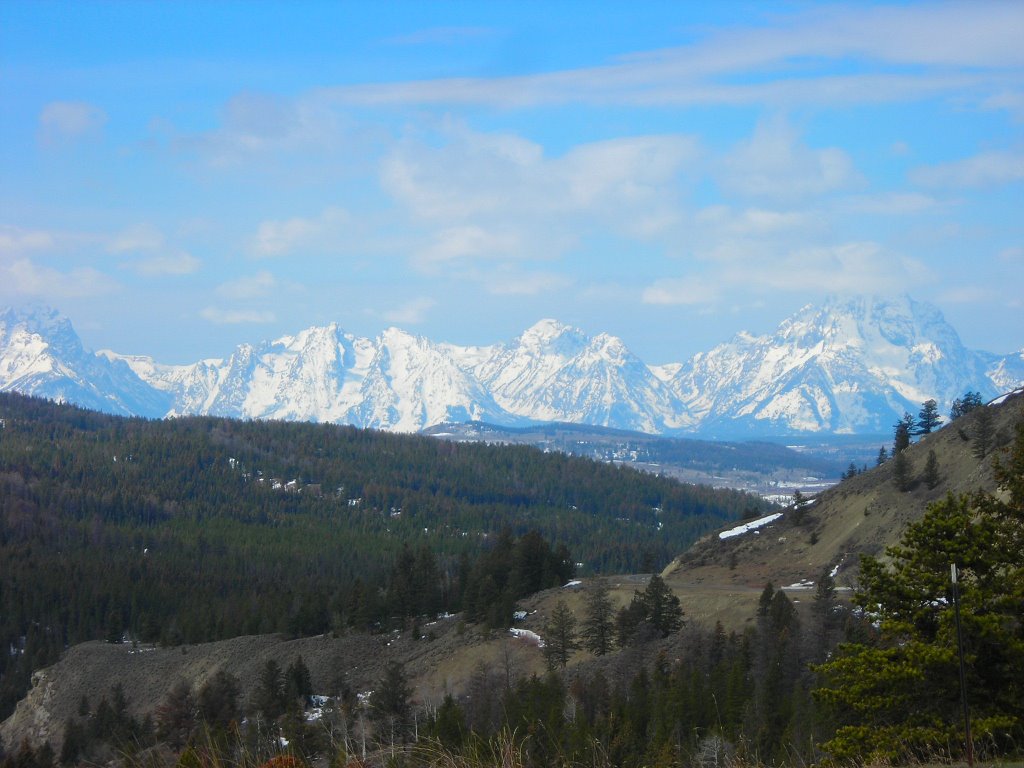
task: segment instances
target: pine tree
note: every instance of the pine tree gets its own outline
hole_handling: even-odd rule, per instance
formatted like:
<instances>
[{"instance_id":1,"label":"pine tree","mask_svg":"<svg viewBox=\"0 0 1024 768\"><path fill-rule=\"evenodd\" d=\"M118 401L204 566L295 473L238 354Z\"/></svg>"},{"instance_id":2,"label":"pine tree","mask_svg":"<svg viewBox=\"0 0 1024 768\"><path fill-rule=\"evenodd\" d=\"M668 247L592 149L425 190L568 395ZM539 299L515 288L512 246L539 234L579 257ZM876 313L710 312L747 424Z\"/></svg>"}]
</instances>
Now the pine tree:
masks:
<instances>
[{"instance_id":1,"label":"pine tree","mask_svg":"<svg viewBox=\"0 0 1024 768\"><path fill-rule=\"evenodd\" d=\"M575 616L563 600L559 600L552 612L551 617L544 630L544 655L549 670L554 670L557 666L565 667L573 652L580 647L576 637L576 621Z\"/></svg>"},{"instance_id":2,"label":"pine tree","mask_svg":"<svg viewBox=\"0 0 1024 768\"><path fill-rule=\"evenodd\" d=\"M177 750L188 742L195 730L198 712L191 688L185 680L180 680L168 693L164 700L156 711L157 735Z\"/></svg>"},{"instance_id":3,"label":"pine tree","mask_svg":"<svg viewBox=\"0 0 1024 768\"><path fill-rule=\"evenodd\" d=\"M261 672L257 686L253 694L252 707L267 720L274 721L283 714L287 706L284 678L280 667L274 659L268 659Z\"/></svg>"},{"instance_id":4,"label":"pine tree","mask_svg":"<svg viewBox=\"0 0 1024 768\"><path fill-rule=\"evenodd\" d=\"M300 654L285 671L285 686L288 699L301 699L305 702L313 693L310 672Z\"/></svg>"},{"instance_id":5,"label":"pine tree","mask_svg":"<svg viewBox=\"0 0 1024 768\"><path fill-rule=\"evenodd\" d=\"M888 455L884 444L879 450L876 460L876 466L880 466L885 463L888 459Z\"/></svg>"},{"instance_id":6,"label":"pine tree","mask_svg":"<svg viewBox=\"0 0 1024 768\"><path fill-rule=\"evenodd\" d=\"M441 706L437 709L430 727L431 736L444 747L450 750L457 749L465 740L467 733L465 714L462 708L454 699L450 693L446 693Z\"/></svg>"},{"instance_id":7,"label":"pine tree","mask_svg":"<svg viewBox=\"0 0 1024 768\"><path fill-rule=\"evenodd\" d=\"M238 679L233 675L223 670L219 670L212 677L207 680L199 691L198 700L198 708L200 715L205 723L212 728L226 729L232 721L238 717L238 700L240 693L240 685Z\"/></svg>"},{"instance_id":8,"label":"pine tree","mask_svg":"<svg viewBox=\"0 0 1024 768\"><path fill-rule=\"evenodd\" d=\"M388 663L383 676L370 698L370 705L373 718L386 725L392 737L403 741L411 723L412 707L411 699L413 691L402 664L394 661Z\"/></svg>"},{"instance_id":9,"label":"pine tree","mask_svg":"<svg viewBox=\"0 0 1024 768\"><path fill-rule=\"evenodd\" d=\"M672 592L659 575L653 575L641 598L646 620L664 637L677 631L683 626L683 611L678 598Z\"/></svg>"},{"instance_id":10,"label":"pine tree","mask_svg":"<svg viewBox=\"0 0 1024 768\"><path fill-rule=\"evenodd\" d=\"M910 414L905 412L903 418L894 425L894 442L892 454L894 457L909 447L911 440L912 428L914 423L913 418Z\"/></svg>"},{"instance_id":11,"label":"pine tree","mask_svg":"<svg viewBox=\"0 0 1024 768\"><path fill-rule=\"evenodd\" d=\"M983 404L981 398L980 393L969 391L961 398L956 398L952 404L950 414L950 420L954 420L970 412Z\"/></svg>"},{"instance_id":12,"label":"pine tree","mask_svg":"<svg viewBox=\"0 0 1024 768\"><path fill-rule=\"evenodd\" d=\"M929 434L941 424L941 416L939 415L937 403L933 398L923 402L916 425L916 434Z\"/></svg>"},{"instance_id":13,"label":"pine tree","mask_svg":"<svg viewBox=\"0 0 1024 768\"><path fill-rule=\"evenodd\" d=\"M991 448L994 435L994 425L992 411L986 407L979 407L976 413L972 435L973 443L973 454L975 458L982 459L986 456Z\"/></svg>"},{"instance_id":14,"label":"pine tree","mask_svg":"<svg viewBox=\"0 0 1024 768\"><path fill-rule=\"evenodd\" d=\"M607 582L603 579L597 579L591 584L586 597L586 612L581 631L584 647L595 655L601 656L610 652L613 646L614 628L614 611Z\"/></svg>"},{"instance_id":15,"label":"pine tree","mask_svg":"<svg viewBox=\"0 0 1024 768\"><path fill-rule=\"evenodd\" d=\"M911 468L909 460L904 451L899 451L894 454L893 465L893 482L899 491L906 492L909 488L911 473Z\"/></svg>"},{"instance_id":16,"label":"pine tree","mask_svg":"<svg viewBox=\"0 0 1024 768\"><path fill-rule=\"evenodd\" d=\"M758 601L758 615L761 616L767 615L771 605L774 594L774 588L772 583L768 582L763 589Z\"/></svg>"}]
</instances>

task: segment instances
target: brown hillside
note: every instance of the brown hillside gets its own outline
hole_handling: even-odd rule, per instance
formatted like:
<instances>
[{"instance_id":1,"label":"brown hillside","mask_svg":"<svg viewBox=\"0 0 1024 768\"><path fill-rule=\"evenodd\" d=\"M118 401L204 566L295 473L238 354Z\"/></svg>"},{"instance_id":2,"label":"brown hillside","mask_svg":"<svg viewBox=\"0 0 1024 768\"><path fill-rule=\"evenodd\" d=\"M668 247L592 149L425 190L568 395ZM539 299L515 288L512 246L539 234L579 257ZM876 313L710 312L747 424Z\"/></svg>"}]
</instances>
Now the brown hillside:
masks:
<instances>
[{"instance_id":1,"label":"brown hillside","mask_svg":"<svg viewBox=\"0 0 1024 768\"><path fill-rule=\"evenodd\" d=\"M728 625L741 615L747 617L765 583L786 587L804 582L807 591L822 572L838 568L836 582L838 587L854 587L861 554L882 555L886 547L896 543L908 523L920 518L929 504L945 496L994 488L992 461L1013 439L1015 425L1024 422L1024 393L1018 391L998 405L987 406L994 417L995 445L983 460L973 455L978 413L974 412L922 438L907 450L912 479L910 491L900 492L894 484L892 460L825 491L807 505L801 521L791 506L781 518L758 529L723 540L715 533L699 541L665 570L664 577L690 609L691 614L722 618ZM934 450L938 460L940 483L932 490L920 479L930 450Z\"/></svg>"}]
</instances>

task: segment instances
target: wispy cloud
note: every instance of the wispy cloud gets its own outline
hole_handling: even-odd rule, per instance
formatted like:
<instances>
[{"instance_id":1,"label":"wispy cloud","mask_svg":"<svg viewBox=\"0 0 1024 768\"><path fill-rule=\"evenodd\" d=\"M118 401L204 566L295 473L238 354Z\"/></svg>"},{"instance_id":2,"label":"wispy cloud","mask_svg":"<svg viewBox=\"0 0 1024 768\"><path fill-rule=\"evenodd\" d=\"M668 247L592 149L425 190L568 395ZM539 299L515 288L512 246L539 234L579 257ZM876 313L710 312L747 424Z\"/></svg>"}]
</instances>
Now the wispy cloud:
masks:
<instances>
[{"instance_id":1,"label":"wispy cloud","mask_svg":"<svg viewBox=\"0 0 1024 768\"><path fill-rule=\"evenodd\" d=\"M459 260L542 260L558 257L576 245L580 237L589 232L614 232L640 238L655 237L678 222L679 175L699 157L696 143L691 137L675 135L641 136L577 145L558 157L546 157L540 145L510 133L493 134L477 132L455 124L440 132L440 143L406 139L383 161L381 182L385 190L407 211L413 225L427 230L424 244L415 251L415 263L422 268L432 268Z\"/></svg>"},{"instance_id":2,"label":"wispy cloud","mask_svg":"<svg viewBox=\"0 0 1024 768\"><path fill-rule=\"evenodd\" d=\"M647 304L662 305L700 305L714 303L719 299L720 293L719 286L713 282L700 277L688 277L684 278L667 278L657 280L642 291L642 301Z\"/></svg>"},{"instance_id":3,"label":"wispy cloud","mask_svg":"<svg viewBox=\"0 0 1024 768\"><path fill-rule=\"evenodd\" d=\"M778 106L832 103L872 103L919 98L945 92L970 91L981 86L1000 86L1004 68L1024 65L1020 39L1024 39L1024 18L1012 2L898 6L835 5L772 18L772 25L755 24L710 33L696 44L627 56L602 65L523 76L487 78L456 78L347 86L325 89L319 94L338 103L369 105L490 105L504 108L575 103L685 105L760 104ZM836 74L831 65L856 60L872 66L860 74ZM970 73L950 73L952 67L971 68ZM756 81L746 78L756 72Z\"/></svg>"},{"instance_id":4,"label":"wispy cloud","mask_svg":"<svg viewBox=\"0 0 1024 768\"><path fill-rule=\"evenodd\" d=\"M58 239L52 232L34 229L28 229L10 225L0 225L0 254L7 254L24 253L32 251L50 250L56 246Z\"/></svg>"},{"instance_id":5,"label":"wispy cloud","mask_svg":"<svg viewBox=\"0 0 1024 768\"><path fill-rule=\"evenodd\" d=\"M915 192L879 192L879 193L850 196L838 202L835 207L846 212L887 216L902 216L922 213L934 210L942 206L942 202L931 196Z\"/></svg>"},{"instance_id":6,"label":"wispy cloud","mask_svg":"<svg viewBox=\"0 0 1024 768\"><path fill-rule=\"evenodd\" d=\"M421 297L412 300L401 306L382 312L382 317L387 321L392 323L412 325L422 323L425 319L427 314L437 303L433 298Z\"/></svg>"},{"instance_id":7,"label":"wispy cloud","mask_svg":"<svg viewBox=\"0 0 1024 768\"><path fill-rule=\"evenodd\" d=\"M656 305L705 305L721 303L726 297L795 294L820 295L827 293L873 293L890 291L892 285L922 285L934 281L935 277L930 269L918 260L890 250L875 242L865 241L786 248L777 247L747 250L716 249L714 260L705 263L703 273L677 278L665 278L653 281L642 292L642 303Z\"/></svg>"},{"instance_id":8,"label":"wispy cloud","mask_svg":"<svg viewBox=\"0 0 1024 768\"><path fill-rule=\"evenodd\" d=\"M240 300L259 298L269 295L277 286L277 279L268 271L262 270L253 275L241 277L237 279L220 284L216 289L217 294L229 299Z\"/></svg>"},{"instance_id":9,"label":"wispy cloud","mask_svg":"<svg viewBox=\"0 0 1024 768\"><path fill-rule=\"evenodd\" d=\"M989 288L979 286L963 285L943 291L940 295L940 299L943 303L958 304L972 304L984 301L989 301L996 297L996 293Z\"/></svg>"},{"instance_id":10,"label":"wispy cloud","mask_svg":"<svg viewBox=\"0 0 1024 768\"><path fill-rule=\"evenodd\" d=\"M110 240L108 247L109 252L116 254L132 253L142 251L153 251L164 247L165 239L162 233L153 225L146 223L142 223L130 227L114 235Z\"/></svg>"},{"instance_id":11,"label":"wispy cloud","mask_svg":"<svg viewBox=\"0 0 1024 768\"><path fill-rule=\"evenodd\" d=\"M1019 263L1024 264L1024 247L1017 246L1003 249L997 254L997 258L1004 263Z\"/></svg>"},{"instance_id":12,"label":"wispy cloud","mask_svg":"<svg viewBox=\"0 0 1024 768\"><path fill-rule=\"evenodd\" d=\"M573 280L567 276L548 272L511 273L500 271L486 278L486 289L493 295L508 295L533 296L552 291L564 289L573 284Z\"/></svg>"},{"instance_id":13,"label":"wispy cloud","mask_svg":"<svg viewBox=\"0 0 1024 768\"><path fill-rule=\"evenodd\" d=\"M184 251L176 251L157 254L125 262L121 266L138 274L149 277L172 276L181 276L195 273L201 268L201 260Z\"/></svg>"},{"instance_id":14,"label":"wispy cloud","mask_svg":"<svg viewBox=\"0 0 1024 768\"><path fill-rule=\"evenodd\" d=\"M416 254L414 261L418 266L428 269L442 264L459 260L478 258L491 259L515 257L522 247L519 237L513 232L490 231L476 224L445 228L433 236L431 243Z\"/></svg>"},{"instance_id":15,"label":"wispy cloud","mask_svg":"<svg viewBox=\"0 0 1024 768\"><path fill-rule=\"evenodd\" d=\"M1024 153L1007 151L1003 152L991 151L953 162L936 165L918 167L912 171L910 177L912 181L923 186L956 188L969 187L985 187L1024 181Z\"/></svg>"},{"instance_id":16,"label":"wispy cloud","mask_svg":"<svg viewBox=\"0 0 1024 768\"><path fill-rule=\"evenodd\" d=\"M111 254L133 256L121 263L120 267L146 277L178 276L192 274L200 269L201 261L185 250L168 244L162 232L152 224L142 223L128 228L107 239L107 251Z\"/></svg>"},{"instance_id":17,"label":"wispy cloud","mask_svg":"<svg viewBox=\"0 0 1024 768\"><path fill-rule=\"evenodd\" d=\"M117 291L120 287L118 283L98 270L89 267L74 269L66 272L38 264L27 258L16 258L8 261L0 260L0 294L9 298L34 297L45 297L49 299L59 299L103 296Z\"/></svg>"},{"instance_id":18,"label":"wispy cloud","mask_svg":"<svg viewBox=\"0 0 1024 768\"><path fill-rule=\"evenodd\" d=\"M296 217L283 220L269 220L261 223L251 241L251 252L257 257L271 257L285 255L304 248L320 248L329 247L331 242L339 237L350 222L350 215L340 208L329 207L318 216L310 218Z\"/></svg>"},{"instance_id":19,"label":"wispy cloud","mask_svg":"<svg viewBox=\"0 0 1024 768\"><path fill-rule=\"evenodd\" d=\"M274 322L276 318L273 312L265 310L241 309L228 309L216 307L206 307L200 313L201 317L213 323L221 325L242 324L264 324Z\"/></svg>"},{"instance_id":20,"label":"wispy cloud","mask_svg":"<svg viewBox=\"0 0 1024 768\"><path fill-rule=\"evenodd\" d=\"M720 180L728 189L745 196L768 198L798 198L818 195L849 187L861 181L848 154L839 148L812 149L801 142L795 129L780 116L759 123L751 138L740 143L724 160Z\"/></svg>"},{"instance_id":21,"label":"wispy cloud","mask_svg":"<svg viewBox=\"0 0 1024 768\"><path fill-rule=\"evenodd\" d=\"M748 208L738 211L722 204L702 209L696 214L695 219L699 224L714 227L718 237L726 233L736 235L763 235L786 231L807 226L810 215L801 211L783 211L760 208Z\"/></svg>"},{"instance_id":22,"label":"wispy cloud","mask_svg":"<svg viewBox=\"0 0 1024 768\"><path fill-rule=\"evenodd\" d=\"M777 291L807 293L813 295L828 293L873 293L890 291L892 285L921 285L933 281L935 277L927 266L915 259L892 251L875 242L865 241L797 248L773 257L746 263L733 262L725 265L717 277L726 284L736 286L753 286L756 291L763 293Z\"/></svg>"},{"instance_id":23,"label":"wispy cloud","mask_svg":"<svg viewBox=\"0 0 1024 768\"><path fill-rule=\"evenodd\" d=\"M288 99L261 93L245 92L232 97L223 107L220 126L213 131L179 134L169 127L172 147L179 151L199 154L209 165L219 169L233 168L272 152L322 151L338 146L344 135L343 127L346 123L345 116L316 98Z\"/></svg>"},{"instance_id":24,"label":"wispy cloud","mask_svg":"<svg viewBox=\"0 0 1024 768\"><path fill-rule=\"evenodd\" d=\"M38 121L38 140L44 147L57 147L66 145L86 137L94 137L99 135L107 120L107 114L98 107L87 102L56 101L46 104L40 113Z\"/></svg>"}]
</instances>

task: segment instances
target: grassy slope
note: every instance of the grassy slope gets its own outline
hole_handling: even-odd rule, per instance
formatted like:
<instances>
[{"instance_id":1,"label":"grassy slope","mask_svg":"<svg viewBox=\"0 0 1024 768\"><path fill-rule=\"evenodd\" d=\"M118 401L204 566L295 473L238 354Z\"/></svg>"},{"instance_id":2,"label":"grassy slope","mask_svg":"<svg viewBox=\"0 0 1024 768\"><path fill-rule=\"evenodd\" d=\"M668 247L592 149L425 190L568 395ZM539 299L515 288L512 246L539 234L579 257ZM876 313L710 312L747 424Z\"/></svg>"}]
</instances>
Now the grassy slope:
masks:
<instances>
[{"instance_id":1,"label":"grassy slope","mask_svg":"<svg viewBox=\"0 0 1024 768\"><path fill-rule=\"evenodd\" d=\"M959 434L972 435L976 421L973 414L922 438L907 450L914 486L907 492L899 492L894 484L892 461L854 477L822 493L808 511L802 525L795 524L791 511L761 530L721 541L715 533L702 539L665 569L664 576L693 614L720 618L732 625L750 615L765 582L784 587L805 580L816 580L822 572L840 566L836 579L838 587L852 587L856 582L860 554L881 555L886 547L896 543L908 523L920 518L928 505L949 493L958 494L994 488L991 458L1012 440L1014 425L1024 419L1024 393L993 409L997 447L984 460L973 457L973 443ZM930 450L936 451L941 480L933 490L919 480Z\"/></svg>"}]
</instances>

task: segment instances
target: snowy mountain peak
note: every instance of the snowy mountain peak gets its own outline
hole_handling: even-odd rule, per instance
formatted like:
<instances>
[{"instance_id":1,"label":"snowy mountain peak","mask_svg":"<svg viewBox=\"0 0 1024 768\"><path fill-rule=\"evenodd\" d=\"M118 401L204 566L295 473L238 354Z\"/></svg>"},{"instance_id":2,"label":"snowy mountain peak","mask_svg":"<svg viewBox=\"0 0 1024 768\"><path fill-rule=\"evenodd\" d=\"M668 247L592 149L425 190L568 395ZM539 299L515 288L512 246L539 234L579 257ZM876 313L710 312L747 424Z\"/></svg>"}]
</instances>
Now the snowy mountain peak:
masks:
<instances>
[{"instance_id":1,"label":"snowy mountain peak","mask_svg":"<svg viewBox=\"0 0 1024 768\"><path fill-rule=\"evenodd\" d=\"M905 296L893 297L830 297L822 306L808 305L781 322L774 334L759 337L743 334L703 355L695 356L670 382L674 390L707 425L718 424L720 429L776 433L793 431L886 432L903 411L915 412L925 399L934 398L944 405L970 388L994 395L982 358L964 348L957 334L936 308Z\"/></svg>"},{"instance_id":2,"label":"snowy mountain peak","mask_svg":"<svg viewBox=\"0 0 1024 768\"><path fill-rule=\"evenodd\" d=\"M86 352L68 319L48 307L0 312L0 390L16 390L117 413L146 415L199 414L344 423L409 432L443 422L481 420L504 424L561 421L656 433L700 432L718 436L803 432L884 433L905 410L914 413L925 399L935 398L943 409L969 389L988 397L1024 384L1024 353L1002 356L967 350L936 308L907 297L839 296L798 310L767 335L740 332L730 340L685 362L648 367L617 337L603 332L594 336L551 318L539 321L506 344L468 347L439 343L392 326L371 339L349 335L335 322L256 344L240 344L228 356L187 365L163 365L148 357Z\"/></svg>"},{"instance_id":3,"label":"snowy mountain peak","mask_svg":"<svg viewBox=\"0 0 1024 768\"><path fill-rule=\"evenodd\" d=\"M579 348L587 343L587 335L580 329L552 319L545 319L536 323L521 334L513 343L521 348L550 353L569 354L574 354Z\"/></svg>"},{"instance_id":4,"label":"snowy mountain peak","mask_svg":"<svg viewBox=\"0 0 1024 768\"><path fill-rule=\"evenodd\" d=\"M124 362L93 354L85 350L70 321L58 312L48 307L36 306L21 311L10 309L0 314L0 391L16 391L123 415L161 416L165 413L169 403L166 396L148 386L138 378Z\"/></svg>"}]
</instances>

